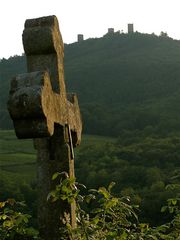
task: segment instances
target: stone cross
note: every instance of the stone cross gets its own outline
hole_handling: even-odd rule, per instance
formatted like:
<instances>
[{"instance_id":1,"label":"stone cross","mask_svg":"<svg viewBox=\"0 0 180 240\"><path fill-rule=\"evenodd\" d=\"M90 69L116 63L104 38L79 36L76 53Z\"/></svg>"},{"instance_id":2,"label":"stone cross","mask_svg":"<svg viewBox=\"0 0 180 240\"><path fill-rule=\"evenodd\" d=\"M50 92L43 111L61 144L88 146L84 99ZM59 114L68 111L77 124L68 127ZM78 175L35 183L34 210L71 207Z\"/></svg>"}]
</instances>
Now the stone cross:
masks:
<instances>
[{"instance_id":1,"label":"stone cross","mask_svg":"<svg viewBox=\"0 0 180 240\"><path fill-rule=\"evenodd\" d=\"M47 201L47 195L54 187L52 180L53 173L58 172L67 172L70 176L74 177L74 162L73 147L80 145L81 137L82 125L79 107L77 98L75 94L67 94L64 79L64 47L61 35L59 30L58 19L54 16L49 16L25 21L25 28L23 32L23 42L25 53L27 57L27 65L28 73L21 74L12 79L8 107L9 111L14 124L15 131L18 138L33 138L35 147L37 151L38 193L38 218L40 234L43 240L56 240L60 239L59 230L63 223L64 214L69 214L72 226L75 227L76 223L75 208L75 203L69 204L64 202L56 203L51 203Z\"/></svg>"}]
</instances>

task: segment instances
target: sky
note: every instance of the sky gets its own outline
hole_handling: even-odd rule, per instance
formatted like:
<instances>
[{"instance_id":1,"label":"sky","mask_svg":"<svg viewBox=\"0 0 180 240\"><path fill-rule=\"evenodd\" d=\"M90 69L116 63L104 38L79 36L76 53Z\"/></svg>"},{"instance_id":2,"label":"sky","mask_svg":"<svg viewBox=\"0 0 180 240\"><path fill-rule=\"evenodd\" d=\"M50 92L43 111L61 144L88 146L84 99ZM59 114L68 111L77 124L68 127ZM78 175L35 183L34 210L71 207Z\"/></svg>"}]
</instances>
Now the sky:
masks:
<instances>
[{"instance_id":1,"label":"sky","mask_svg":"<svg viewBox=\"0 0 180 240\"><path fill-rule=\"evenodd\" d=\"M134 23L134 30L143 33L153 33L159 35L161 31L166 32L172 38L180 40L180 0L47 0L1 0L0 9L0 28L1 32L0 37L0 59L16 55L20 55L24 52L22 42L22 34L24 27L24 23L26 19L34 18L51 15L55 15L58 17L60 28L64 43L72 43L77 41L77 34L83 34L85 39L98 37L102 37L106 33L108 28L114 28L115 31L122 30L126 33L127 31L127 23Z\"/></svg>"}]
</instances>

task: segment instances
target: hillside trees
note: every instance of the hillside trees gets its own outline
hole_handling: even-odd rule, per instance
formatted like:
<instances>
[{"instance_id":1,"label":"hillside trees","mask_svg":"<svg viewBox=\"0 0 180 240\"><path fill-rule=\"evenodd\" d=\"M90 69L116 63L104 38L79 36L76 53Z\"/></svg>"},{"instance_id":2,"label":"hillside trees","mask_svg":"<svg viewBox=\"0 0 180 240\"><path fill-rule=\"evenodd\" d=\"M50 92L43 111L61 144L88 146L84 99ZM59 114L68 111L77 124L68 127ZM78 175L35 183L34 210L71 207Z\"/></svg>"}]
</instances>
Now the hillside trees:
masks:
<instances>
[{"instance_id":1,"label":"hillside trees","mask_svg":"<svg viewBox=\"0 0 180 240\"><path fill-rule=\"evenodd\" d=\"M84 123L84 133L98 134L108 136L120 136L124 130L147 130L157 134L165 135L176 132L180 130L179 125L180 117L179 113L180 87L180 42L170 38L158 37L154 35L136 33L132 35L126 34L116 34L109 37L105 37L97 39L89 39L80 43L65 44L65 78L68 91L72 91L77 93L81 108L82 115ZM0 62L0 128L12 128L12 124L8 116L6 105L11 78L20 73L26 72L25 61L25 56L14 56L7 60L3 59Z\"/></svg>"},{"instance_id":2,"label":"hillside trees","mask_svg":"<svg viewBox=\"0 0 180 240\"><path fill-rule=\"evenodd\" d=\"M118 140L115 144L106 143L106 144L99 146L90 146L82 148L77 154L76 169L76 174L79 181L84 183L89 188L97 188L101 186L106 186L111 181L117 182L114 189L117 194L130 195L134 204L140 205L141 213L139 218L145 222L150 222L152 225L163 224L163 216L159 211L160 207L165 204L166 200L172 196L171 191L165 191L165 186L170 182L170 178L175 174L175 170L179 169L179 153L180 141L179 137L169 137L165 138L137 136L132 137L133 133L132 135L120 138Z\"/></svg>"}]
</instances>

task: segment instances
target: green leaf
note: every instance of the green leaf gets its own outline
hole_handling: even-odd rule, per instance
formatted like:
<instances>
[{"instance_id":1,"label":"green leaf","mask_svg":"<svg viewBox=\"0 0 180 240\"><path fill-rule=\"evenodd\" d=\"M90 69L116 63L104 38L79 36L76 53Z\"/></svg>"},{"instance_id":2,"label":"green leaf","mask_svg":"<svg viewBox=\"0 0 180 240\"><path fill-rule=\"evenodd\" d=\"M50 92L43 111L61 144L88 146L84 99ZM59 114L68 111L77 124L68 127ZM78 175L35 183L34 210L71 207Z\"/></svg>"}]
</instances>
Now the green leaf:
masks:
<instances>
[{"instance_id":1,"label":"green leaf","mask_svg":"<svg viewBox=\"0 0 180 240\"><path fill-rule=\"evenodd\" d=\"M110 192L113 187L114 187L116 183L115 182L111 182L108 187L108 191Z\"/></svg>"},{"instance_id":2,"label":"green leaf","mask_svg":"<svg viewBox=\"0 0 180 240\"><path fill-rule=\"evenodd\" d=\"M105 187L100 187L98 191L101 195L102 194L107 200L110 196L110 193L107 191Z\"/></svg>"},{"instance_id":3,"label":"green leaf","mask_svg":"<svg viewBox=\"0 0 180 240\"><path fill-rule=\"evenodd\" d=\"M9 228L13 226L13 224L14 226L13 221L7 220L9 221L4 221L3 223L3 227L5 227Z\"/></svg>"},{"instance_id":4,"label":"green leaf","mask_svg":"<svg viewBox=\"0 0 180 240\"><path fill-rule=\"evenodd\" d=\"M6 202L0 202L0 208L3 208L5 206Z\"/></svg>"},{"instance_id":5,"label":"green leaf","mask_svg":"<svg viewBox=\"0 0 180 240\"><path fill-rule=\"evenodd\" d=\"M161 209L161 212L165 212L167 210L167 206L163 206Z\"/></svg>"},{"instance_id":6,"label":"green leaf","mask_svg":"<svg viewBox=\"0 0 180 240\"><path fill-rule=\"evenodd\" d=\"M95 217L92 221L92 223L96 225L97 224L99 224L97 223L101 220L97 217Z\"/></svg>"},{"instance_id":7,"label":"green leaf","mask_svg":"<svg viewBox=\"0 0 180 240\"><path fill-rule=\"evenodd\" d=\"M66 185L63 185L62 188L62 193L65 194L66 192L66 194L71 192L71 188L70 190Z\"/></svg>"},{"instance_id":8,"label":"green leaf","mask_svg":"<svg viewBox=\"0 0 180 240\"><path fill-rule=\"evenodd\" d=\"M103 209L101 208L98 208L94 209L90 212L95 213L99 213L103 212Z\"/></svg>"},{"instance_id":9,"label":"green leaf","mask_svg":"<svg viewBox=\"0 0 180 240\"><path fill-rule=\"evenodd\" d=\"M7 219L8 216L6 215L2 215L1 218L2 219L4 220Z\"/></svg>"},{"instance_id":10,"label":"green leaf","mask_svg":"<svg viewBox=\"0 0 180 240\"><path fill-rule=\"evenodd\" d=\"M24 217L23 219L25 223L28 223L29 222L28 217Z\"/></svg>"},{"instance_id":11,"label":"green leaf","mask_svg":"<svg viewBox=\"0 0 180 240\"><path fill-rule=\"evenodd\" d=\"M63 195L60 197L63 201L67 199L67 196Z\"/></svg>"},{"instance_id":12,"label":"green leaf","mask_svg":"<svg viewBox=\"0 0 180 240\"><path fill-rule=\"evenodd\" d=\"M173 207L169 207L169 212L172 213L174 212L174 208Z\"/></svg>"},{"instance_id":13,"label":"green leaf","mask_svg":"<svg viewBox=\"0 0 180 240\"><path fill-rule=\"evenodd\" d=\"M53 180L55 180L60 174L61 173L57 172L53 174L52 179Z\"/></svg>"},{"instance_id":14,"label":"green leaf","mask_svg":"<svg viewBox=\"0 0 180 240\"><path fill-rule=\"evenodd\" d=\"M177 199L172 199L171 203L173 204L171 205L176 205L177 203Z\"/></svg>"}]
</instances>

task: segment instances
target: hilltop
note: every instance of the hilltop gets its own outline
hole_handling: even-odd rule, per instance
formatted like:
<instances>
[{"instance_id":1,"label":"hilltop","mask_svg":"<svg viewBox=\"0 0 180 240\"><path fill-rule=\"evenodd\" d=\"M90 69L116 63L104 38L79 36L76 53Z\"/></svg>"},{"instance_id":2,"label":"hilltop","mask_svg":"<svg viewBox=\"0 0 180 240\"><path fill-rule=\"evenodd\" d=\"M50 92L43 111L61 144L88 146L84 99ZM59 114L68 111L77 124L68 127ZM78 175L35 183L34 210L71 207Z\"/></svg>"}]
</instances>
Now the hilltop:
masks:
<instances>
[{"instance_id":1,"label":"hilltop","mask_svg":"<svg viewBox=\"0 0 180 240\"><path fill-rule=\"evenodd\" d=\"M77 43L65 45L65 78L68 91L77 92L82 111L84 123L84 129L86 133L117 136L121 134L125 131L148 131L155 133L164 134L180 130L179 124L180 118L179 108L180 92L180 41L174 40L166 36L159 37L151 34L132 33L134 34L118 34L106 35L102 38L90 39ZM6 60L1 60L0 65L0 82L1 86L0 93L0 128L7 128L11 125L7 122L6 103L10 79L16 74L26 72L25 61L25 57L16 56Z\"/></svg>"}]
</instances>

